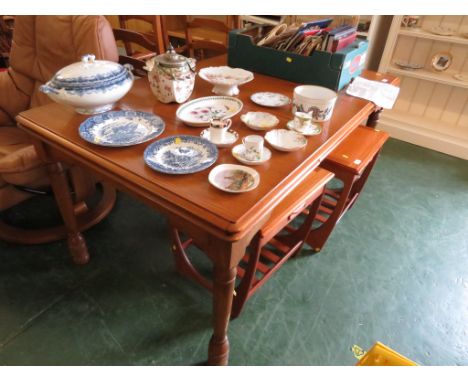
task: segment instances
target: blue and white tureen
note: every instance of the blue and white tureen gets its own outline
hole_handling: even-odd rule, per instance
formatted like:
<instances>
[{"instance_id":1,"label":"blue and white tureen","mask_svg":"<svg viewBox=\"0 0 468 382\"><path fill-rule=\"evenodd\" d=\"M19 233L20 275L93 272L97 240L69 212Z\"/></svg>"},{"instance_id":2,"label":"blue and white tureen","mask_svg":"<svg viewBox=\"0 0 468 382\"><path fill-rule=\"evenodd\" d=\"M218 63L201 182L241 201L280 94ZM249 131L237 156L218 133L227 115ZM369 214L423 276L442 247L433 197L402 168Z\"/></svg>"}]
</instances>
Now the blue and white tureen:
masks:
<instances>
[{"instance_id":1,"label":"blue and white tureen","mask_svg":"<svg viewBox=\"0 0 468 382\"><path fill-rule=\"evenodd\" d=\"M100 60L96 60L94 55L89 54L82 57L81 62L74 63L59 70L50 81L40 87L41 91L47 94L50 98L56 102L74 107L76 111L81 114L95 114L107 111L113 108L115 102L119 100L129 91L133 84L134 78L130 68L111 61Z\"/></svg>"}]
</instances>

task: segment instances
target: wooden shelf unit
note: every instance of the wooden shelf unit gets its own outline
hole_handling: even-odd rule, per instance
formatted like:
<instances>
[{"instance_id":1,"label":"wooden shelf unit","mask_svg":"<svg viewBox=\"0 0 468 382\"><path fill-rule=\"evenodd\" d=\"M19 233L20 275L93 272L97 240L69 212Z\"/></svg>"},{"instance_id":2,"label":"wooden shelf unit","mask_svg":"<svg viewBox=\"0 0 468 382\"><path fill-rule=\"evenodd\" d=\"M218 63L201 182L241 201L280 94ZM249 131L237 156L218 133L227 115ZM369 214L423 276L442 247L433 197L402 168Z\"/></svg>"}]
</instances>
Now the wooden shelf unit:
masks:
<instances>
[{"instance_id":1,"label":"wooden shelf unit","mask_svg":"<svg viewBox=\"0 0 468 382\"><path fill-rule=\"evenodd\" d=\"M421 16L419 28L401 28L401 16L394 16L389 32L383 56L378 71L391 73L401 77L400 94L393 110L384 110L378 127L387 131L394 137L412 143L464 159L468 159L468 83L454 78L454 74L468 74L468 40L460 36L468 31L468 16ZM441 52L449 52L454 59L447 71L439 72L433 69L431 62L434 55ZM431 27L440 25L454 29L457 33L452 36L442 36L427 32ZM423 65L423 69L409 70L401 69L394 64L397 60Z\"/></svg>"}]
</instances>

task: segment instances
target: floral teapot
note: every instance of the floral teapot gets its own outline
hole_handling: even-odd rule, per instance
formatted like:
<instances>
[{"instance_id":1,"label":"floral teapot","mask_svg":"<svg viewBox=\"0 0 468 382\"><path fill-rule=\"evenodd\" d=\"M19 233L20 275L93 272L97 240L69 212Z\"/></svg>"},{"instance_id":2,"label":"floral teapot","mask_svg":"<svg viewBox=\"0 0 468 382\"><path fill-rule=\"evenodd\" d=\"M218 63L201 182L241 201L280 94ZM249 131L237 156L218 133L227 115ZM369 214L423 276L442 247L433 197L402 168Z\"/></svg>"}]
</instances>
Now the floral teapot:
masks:
<instances>
[{"instance_id":1,"label":"floral teapot","mask_svg":"<svg viewBox=\"0 0 468 382\"><path fill-rule=\"evenodd\" d=\"M194 86L196 73L195 70L196 61L176 53L171 44L166 53L159 55L148 61L145 68L148 70L148 78L153 92L160 102L167 103L173 102L182 103L186 101L191 96Z\"/></svg>"}]
</instances>

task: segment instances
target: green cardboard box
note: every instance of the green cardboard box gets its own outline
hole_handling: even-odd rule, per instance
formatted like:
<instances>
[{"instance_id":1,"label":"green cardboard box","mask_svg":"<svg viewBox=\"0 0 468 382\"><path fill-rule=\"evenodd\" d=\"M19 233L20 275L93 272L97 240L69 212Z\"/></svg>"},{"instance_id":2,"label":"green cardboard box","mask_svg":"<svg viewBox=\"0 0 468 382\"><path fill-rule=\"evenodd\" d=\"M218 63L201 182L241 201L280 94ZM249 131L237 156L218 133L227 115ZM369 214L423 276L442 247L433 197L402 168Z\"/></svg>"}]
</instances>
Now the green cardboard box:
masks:
<instances>
[{"instance_id":1,"label":"green cardboard box","mask_svg":"<svg viewBox=\"0 0 468 382\"><path fill-rule=\"evenodd\" d=\"M302 84L310 84L322 86L335 90L340 90L351 81L351 79L360 75L364 67L368 45L367 39L358 39L348 47L335 53L320 51L313 52L311 56L304 56L293 53L281 51L266 47L256 46L252 40L258 27L253 28L232 30L229 34L228 65L232 67L236 67Z\"/></svg>"}]
</instances>

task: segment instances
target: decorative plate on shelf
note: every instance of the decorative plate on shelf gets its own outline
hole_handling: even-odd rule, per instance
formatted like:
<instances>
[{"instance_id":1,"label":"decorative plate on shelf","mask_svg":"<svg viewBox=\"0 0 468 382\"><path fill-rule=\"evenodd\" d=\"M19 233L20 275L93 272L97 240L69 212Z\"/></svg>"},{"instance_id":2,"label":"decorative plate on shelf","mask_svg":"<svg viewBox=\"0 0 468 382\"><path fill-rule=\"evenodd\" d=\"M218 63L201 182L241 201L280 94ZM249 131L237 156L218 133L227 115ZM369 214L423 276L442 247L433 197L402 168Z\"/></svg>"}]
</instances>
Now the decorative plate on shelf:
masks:
<instances>
[{"instance_id":1,"label":"decorative plate on shelf","mask_svg":"<svg viewBox=\"0 0 468 382\"><path fill-rule=\"evenodd\" d=\"M93 116L85 120L79 127L79 135L85 140L96 145L112 147L122 147L134 145L142 143L157 137L164 131L165 125L161 118L153 114L145 112L128 110L122 110L120 111L111 111Z\"/></svg>"},{"instance_id":2,"label":"decorative plate on shelf","mask_svg":"<svg viewBox=\"0 0 468 382\"><path fill-rule=\"evenodd\" d=\"M402 69L409 70L414 70L423 68L423 65L415 63L412 63L400 60L393 61L396 66Z\"/></svg>"},{"instance_id":3,"label":"decorative plate on shelf","mask_svg":"<svg viewBox=\"0 0 468 382\"><path fill-rule=\"evenodd\" d=\"M255 103L262 106L271 107L281 107L291 103L291 99L284 95L279 93L269 92L259 92L251 95L250 99Z\"/></svg>"},{"instance_id":4,"label":"decorative plate on shelf","mask_svg":"<svg viewBox=\"0 0 468 382\"><path fill-rule=\"evenodd\" d=\"M265 139L271 146L280 151L287 151L285 152L295 151L301 149L307 145L307 139L301 134L295 131L283 129L277 129L269 131L265 136Z\"/></svg>"},{"instance_id":5,"label":"decorative plate on shelf","mask_svg":"<svg viewBox=\"0 0 468 382\"><path fill-rule=\"evenodd\" d=\"M455 34L455 30L452 29L452 28L441 26L434 26L428 29L429 32L437 35L446 36L451 36Z\"/></svg>"},{"instance_id":6,"label":"decorative plate on shelf","mask_svg":"<svg viewBox=\"0 0 468 382\"><path fill-rule=\"evenodd\" d=\"M213 96L209 97L204 97L195 99L184 104L179 107L176 112L176 117L188 125L198 127L209 126L210 120L214 118L219 119L223 119L230 118L240 112L243 107L243 102L236 98L225 96Z\"/></svg>"},{"instance_id":7,"label":"decorative plate on shelf","mask_svg":"<svg viewBox=\"0 0 468 382\"><path fill-rule=\"evenodd\" d=\"M453 60L453 56L448 52L439 52L441 53L436 53L431 60L432 67L437 71L443 71L447 70L450 66Z\"/></svg>"},{"instance_id":8,"label":"decorative plate on shelf","mask_svg":"<svg viewBox=\"0 0 468 382\"><path fill-rule=\"evenodd\" d=\"M456 73L458 74L454 74L453 77L459 81L466 82L468 82L468 74L466 73Z\"/></svg>"},{"instance_id":9,"label":"decorative plate on shelf","mask_svg":"<svg viewBox=\"0 0 468 382\"><path fill-rule=\"evenodd\" d=\"M218 154L218 149L214 144L205 139L199 137L188 135L177 135L158 140L147 147L144 153L144 160L148 166L157 171L169 174L189 174L204 170L212 165L217 160Z\"/></svg>"},{"instance_id":10,"label":"decorative plate on shelf","mask_svg":"<svg viewBox=\"0 0 468 382\"><path fill-rule=\"evenodd\" d=\"M231 193L241 193L250 191L256 188L260 181L260 174L255 170L246 166L230 164L221 164L211 170L208 178L210 183L215 187L223 191Z\"/></svg>"}]
</instances>

